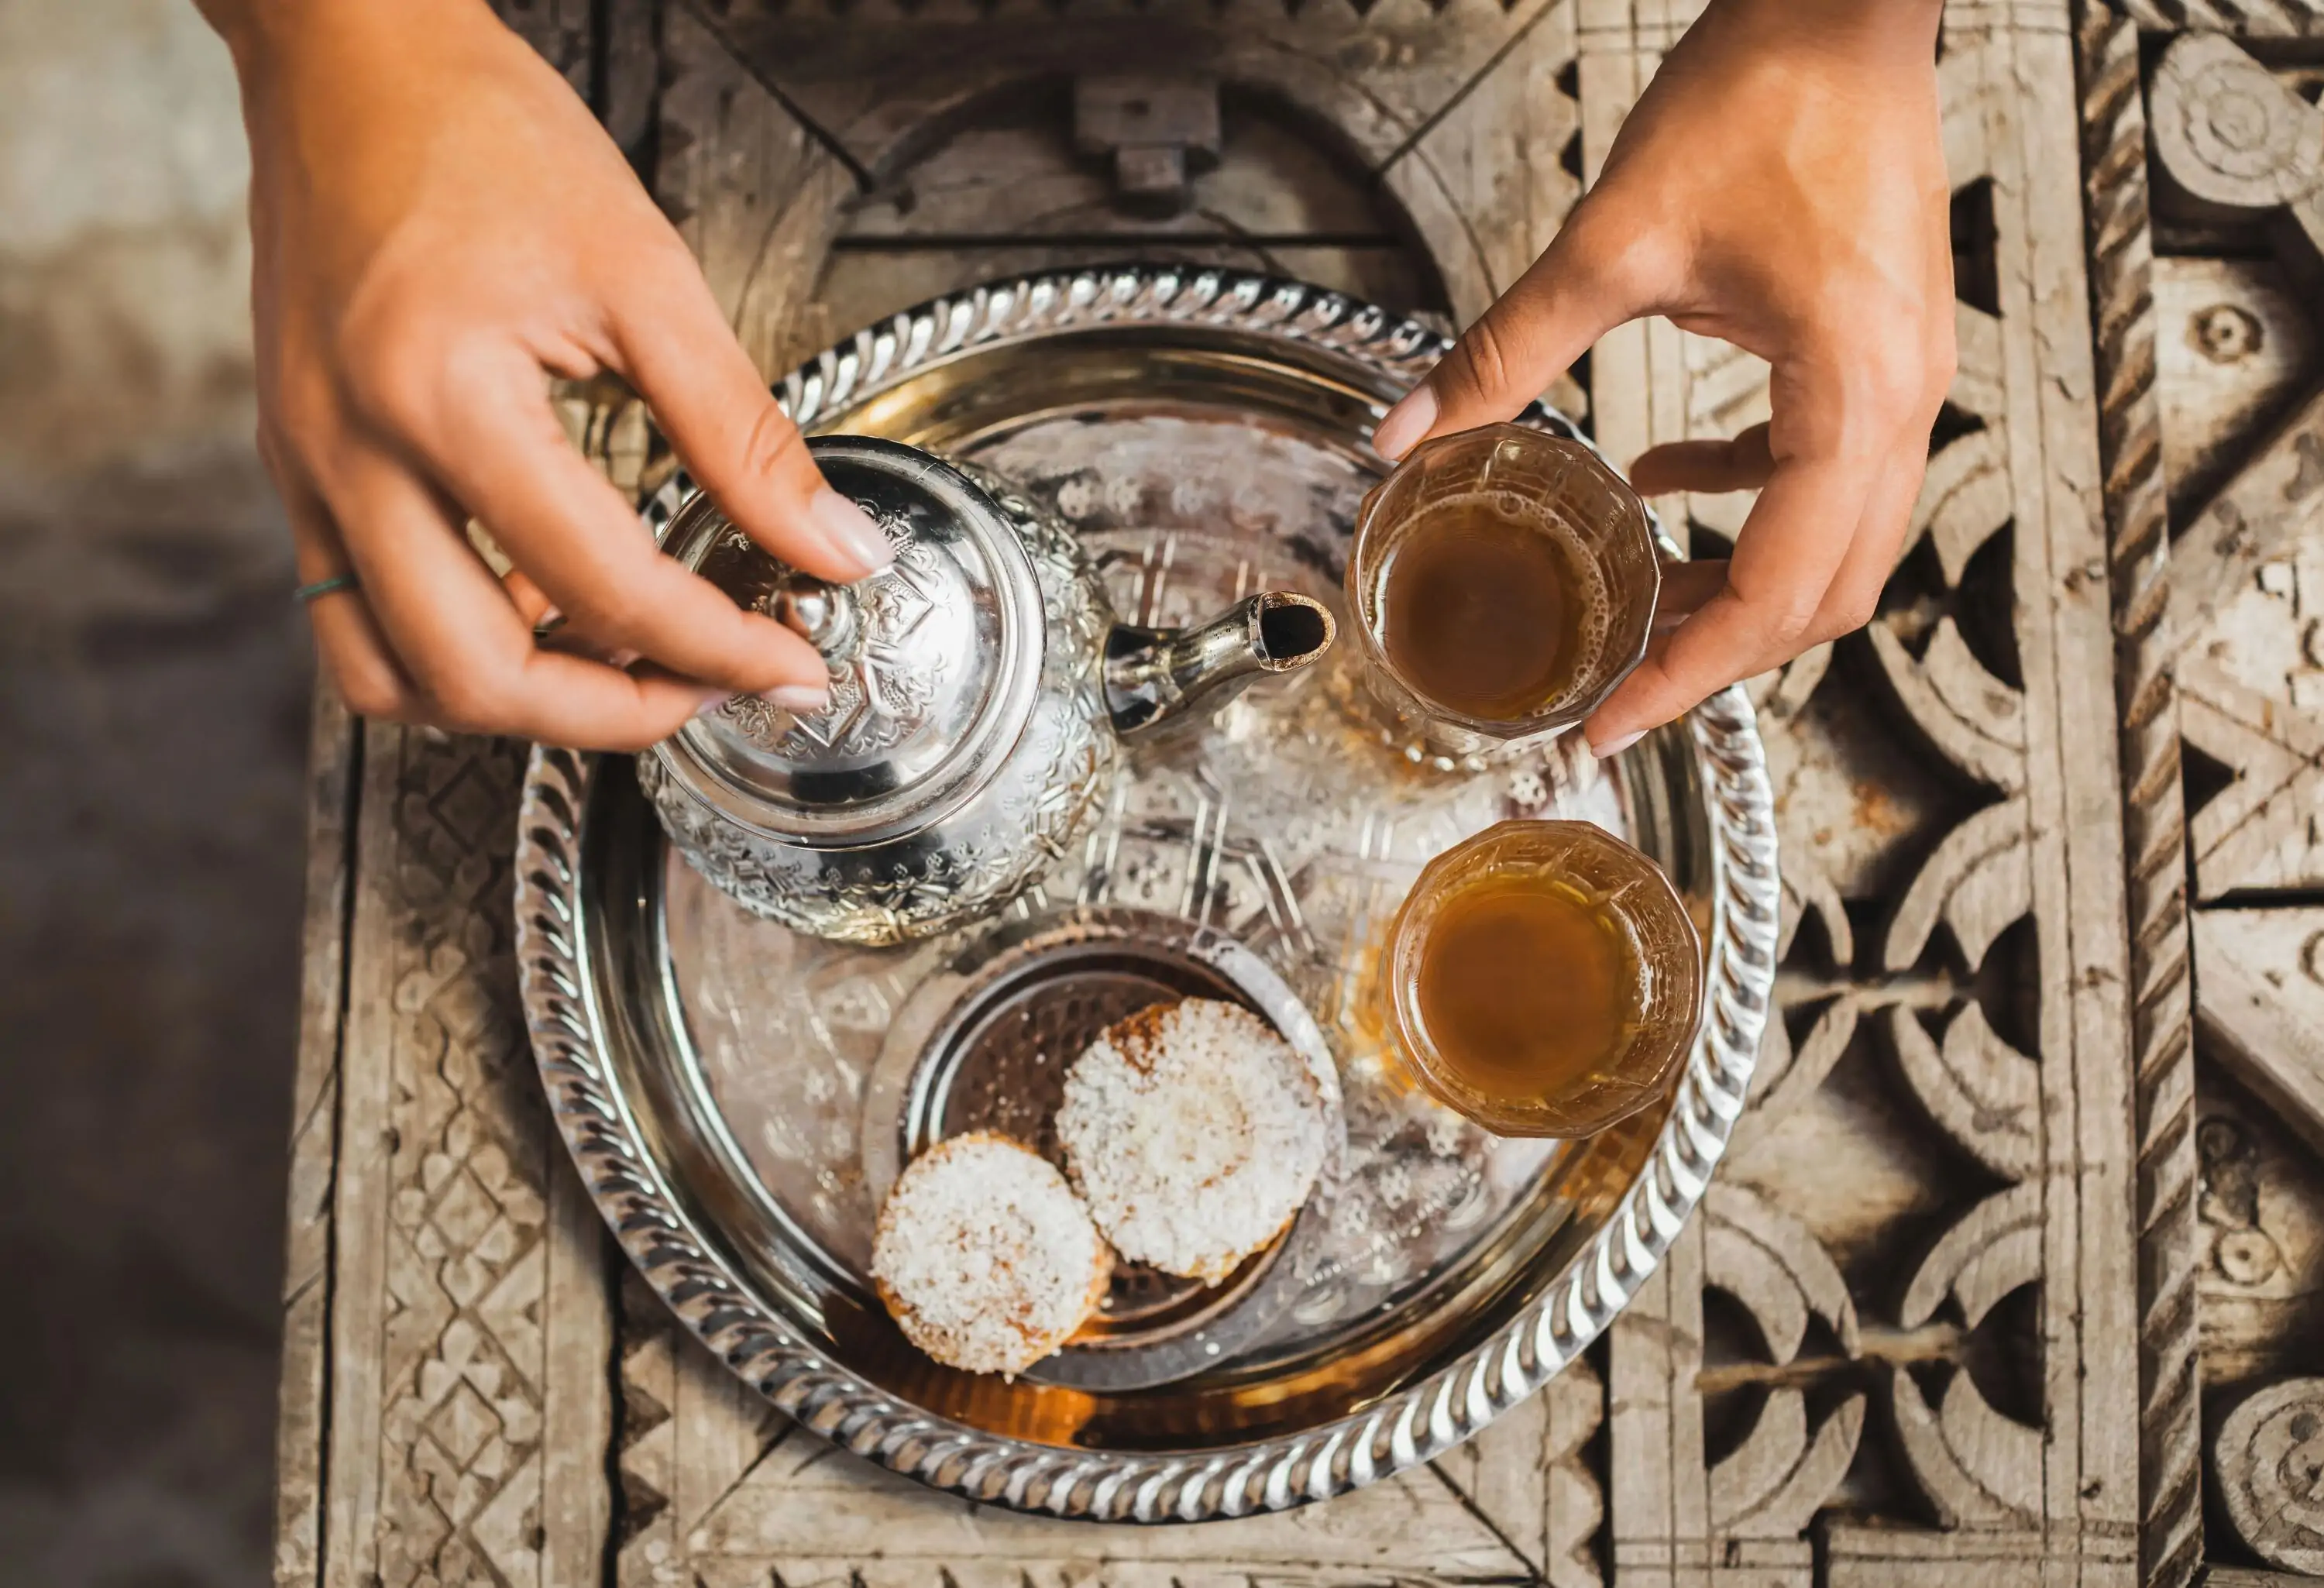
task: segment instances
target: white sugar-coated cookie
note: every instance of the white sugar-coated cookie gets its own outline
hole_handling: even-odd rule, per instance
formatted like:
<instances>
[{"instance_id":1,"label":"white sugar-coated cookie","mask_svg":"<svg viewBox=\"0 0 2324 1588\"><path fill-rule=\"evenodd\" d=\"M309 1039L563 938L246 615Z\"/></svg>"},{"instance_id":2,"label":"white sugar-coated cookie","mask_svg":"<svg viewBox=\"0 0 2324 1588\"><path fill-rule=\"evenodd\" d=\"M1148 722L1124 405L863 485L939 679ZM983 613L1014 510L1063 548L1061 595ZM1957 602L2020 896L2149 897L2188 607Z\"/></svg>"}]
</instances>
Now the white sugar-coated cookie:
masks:
<instances>
[{"instance_id":1,"label":"white sugar-coated cookie","mask_svg":"<svg viewBox=\"0 0 2324 1588\"><path fill-rule=\"evenodd\" d=\"M1193 999L1148 1009L1106 1029L1068 1072L1056 1125L1072 1176L1099 1228L1123 1259L1214 1284L1280 1233L1309 1196L1326 1155L1331 1115L1320 1085L1302 1056L1259 1016L1234 1003Z\"/></svg>"},{"instance_id":2,"label":"white sugar-coated cookie","mask_svg":"<svg viewBox=\"0 0 2324 1588\"><path fill-rule=\"evenodd\" d=\"M996 1132L978 1132L941 1141L904 1170L881 1208L874 1234L872 1272L881 1297L908 1340L936 1361L973 1372L1014 1374L1056 1352L1093 1312L1111 1282L1111 1255L1065 1178L1050 1163L1019 1142Z\"/></svg>"}]
</instances>

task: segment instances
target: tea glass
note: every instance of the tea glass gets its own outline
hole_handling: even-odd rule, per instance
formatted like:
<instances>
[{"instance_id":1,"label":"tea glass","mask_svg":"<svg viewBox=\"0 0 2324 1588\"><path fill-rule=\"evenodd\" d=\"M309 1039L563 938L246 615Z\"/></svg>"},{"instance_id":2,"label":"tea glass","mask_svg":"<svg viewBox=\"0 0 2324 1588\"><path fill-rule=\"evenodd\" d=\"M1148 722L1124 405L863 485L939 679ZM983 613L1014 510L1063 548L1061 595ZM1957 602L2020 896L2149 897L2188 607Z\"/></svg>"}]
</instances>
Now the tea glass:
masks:
<instances>
[{"instance_id":1,"label":"tea glass","mask_svg":"<svg viewBox=\"0 0 2324 1588\"><path fill-rule=\"evenodd\" d=\"M1354 615L1373 720L1410 759L1467 763L1544 740L1587 717L1644 658L1661 590L1661 561L1644 504L1628 485L1591 448L1581 442L1509 424L1496 424L1425 442L1368 494L1360 509L1345 579L1349 611ZM1502 498L1514 520L1552 521L1564 529L1602 581L1609 609L1604 636L1560 693L1518 718L1475 717L1433 699L1403 675L1389 657L1385 640L1385 581L1397 553L1453 500L1482 496Z\"/></svg>"},{"instance_id":2,"label":"tea glass","mask_svg":"<svg viewBox=\"0 0 2324 1588\"><path fill-rule=\"evenodd\" d=\"M1387 1029L1416 1082L1431 1096L1484 1129L1500 1136L1573 1139L1596 1133L1647 1107L1664 1094L1691 1049L1702 1019L1705 976L1701 941L1684 902L1663 870L1642 852L1589 822L1519 820L1501 822L1438 856L1424 869L1393 922L1385 967ZM1602 1066L1541 1095L1516 1099L1486 1095L1467 1083L1431 1039L1419 1009L1420 968L1431 932L1448 904L1481 882L1529 876L1571 887L1612 919L1624 939L1634 976L1634 1032Z\"/></svg>"}]
</instances>

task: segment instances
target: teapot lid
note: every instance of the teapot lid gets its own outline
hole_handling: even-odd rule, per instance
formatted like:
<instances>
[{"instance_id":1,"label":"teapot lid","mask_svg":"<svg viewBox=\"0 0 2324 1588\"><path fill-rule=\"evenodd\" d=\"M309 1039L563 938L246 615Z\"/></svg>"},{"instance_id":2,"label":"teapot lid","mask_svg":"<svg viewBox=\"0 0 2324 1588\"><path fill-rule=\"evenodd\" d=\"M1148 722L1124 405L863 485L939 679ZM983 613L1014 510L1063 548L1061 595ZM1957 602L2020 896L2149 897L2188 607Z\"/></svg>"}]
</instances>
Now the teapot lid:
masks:
<instances>
[{"instance_id":1,"label":"teapot lid","mask_svg":"<svg viewBox=\"0 0 2324 1588\"><path fill-rule=\"evenodd\" d=\"M1010 519L989 493L954 466L907 445L865 438L816 438L807 443L828 484L863 507L896 549L890 566L851 586L829 585L790 568L742 533L700 492L681 505L663 539L664 550L745 605L782 620L815 642L831 666L831 696L825 710L803 718L751 696L737 696L656 747L664 767L697 797L728 817L775 838L816 848L860 847L909 835L950 814L982 787L1019 736L1035 702L1045 642L1043 603L1032 564Z\"/></svg>"}]
</instances>

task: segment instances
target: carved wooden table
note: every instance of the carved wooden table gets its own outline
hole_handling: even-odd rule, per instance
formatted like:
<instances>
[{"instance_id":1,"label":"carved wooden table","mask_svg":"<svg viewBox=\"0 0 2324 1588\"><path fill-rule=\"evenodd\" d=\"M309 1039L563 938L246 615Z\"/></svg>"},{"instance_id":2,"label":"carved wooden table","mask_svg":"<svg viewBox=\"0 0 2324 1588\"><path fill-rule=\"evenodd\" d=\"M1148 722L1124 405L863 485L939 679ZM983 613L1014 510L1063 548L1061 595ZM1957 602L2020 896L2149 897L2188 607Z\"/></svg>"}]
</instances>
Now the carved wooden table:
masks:
<instances>
[{"instance_id":1,"label":"carved wooden table","mask_svg":"<svg viewBox=\"0 0 2324 1588\"><path fill-rule=\"evenodd\" d=\"M1702 1215L1591 1359L1452 1456L1320 1508L1190 1529L1106 1529L982 1510L897 1481L784 1424L682 1336L618 1260L544 1119L513 997L509 863L521 748L316 716L306 1006L292 1169L277 1582L301 1584L1104 1584L2179 1583L2324 1570L2324 5L2318 0L1954 0L1941 59L1959 262L1960 367L1906 556L1872 627L1757 683L1778 786L1786 891L1782 1006L1735 1149ZM867 0L837 12L784 0L538 0L503 9L597 106L684 228L754 355L770 370L908 302L1007 272L1138 255L1262 266L1464 322L1544 246L1696 0ZM1621 457L1679 436L1729 433L1766 412L1765 366L1657 321L1613 334L1554 395ZM576 434L625 485L667 468L634 406L574 399ZM1740 500L1664 503L1707 549L1741 522Z\"/></svg>"}]
</instances>

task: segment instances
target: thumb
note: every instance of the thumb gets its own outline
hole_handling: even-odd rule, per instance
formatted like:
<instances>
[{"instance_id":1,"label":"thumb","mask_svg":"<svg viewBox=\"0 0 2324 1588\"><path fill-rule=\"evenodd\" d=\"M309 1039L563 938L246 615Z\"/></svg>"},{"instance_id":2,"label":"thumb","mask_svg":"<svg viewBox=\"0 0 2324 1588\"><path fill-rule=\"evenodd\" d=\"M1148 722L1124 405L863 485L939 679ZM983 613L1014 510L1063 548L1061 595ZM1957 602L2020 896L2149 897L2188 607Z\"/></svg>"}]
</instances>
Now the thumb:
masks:
<instances>
[{"instance_id":1,"label":"thumb","mask_svg":"<svg viewBox=\"0 0 2324 1588\"><path fill-rule=\"evenodd\" d=\"M894 550L864 510L826 484L798 429L780 408L724 320L698 270L683 254L647 291L630 291L617 309L616 339L628 377L650 407L687 467L733 523L768 551L820 577L852 582L890 563Z\"/></svg>"},{"instance_id":2,"label":"thumb","mask_svg":"<svg viewBox=\"0 0 2324 1588\"><path fill-rule=\"evenodd\" d=\"M1374 433L1374 448L1391 460L1399 460L1424 439L1516 417L1604 333L1640 313L1646 300L1625 273L1608 265L1609 252L1600 242L1610 227L1601 208L1583 203L1536 263L1466 331L1430 374L1388 413Z\"/></svg>"}]
</instances>

